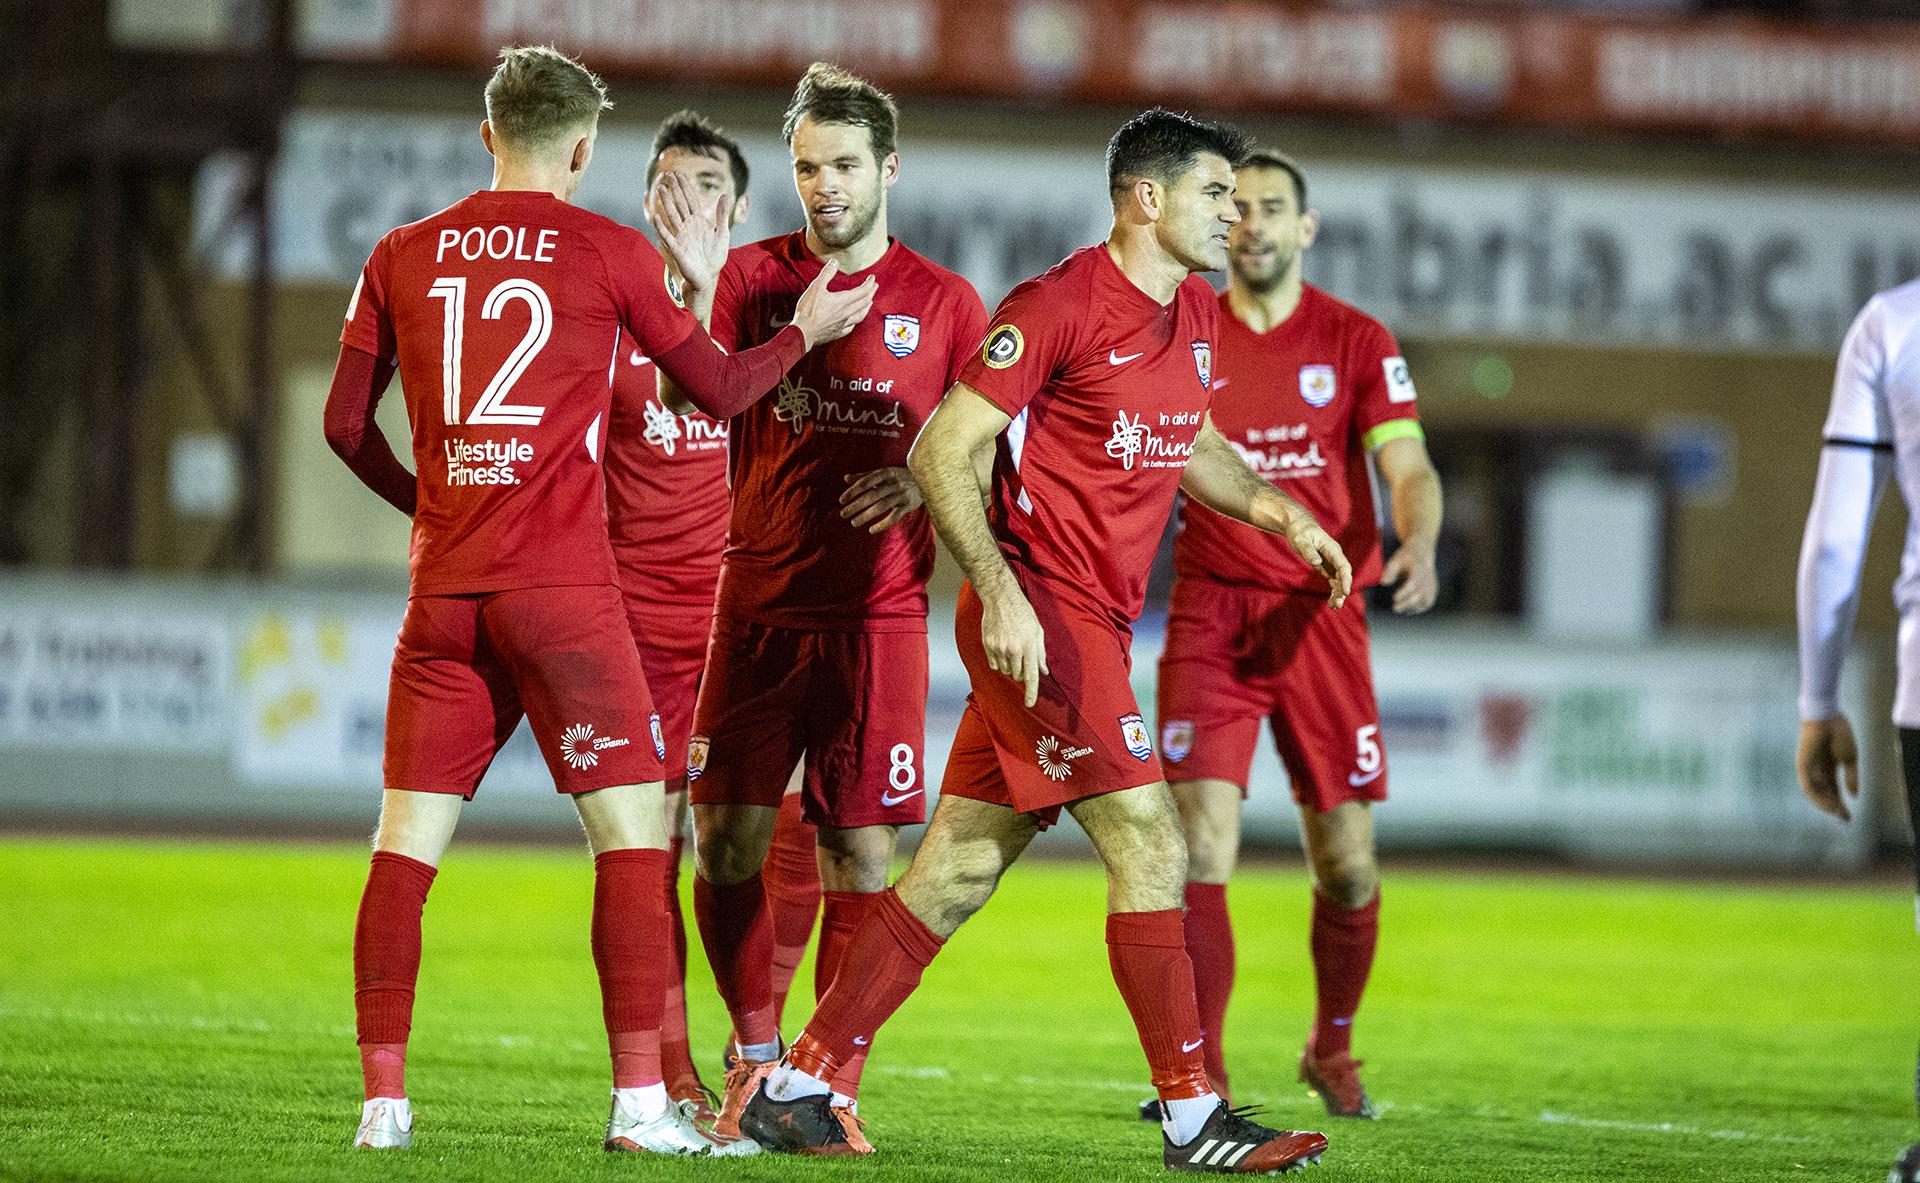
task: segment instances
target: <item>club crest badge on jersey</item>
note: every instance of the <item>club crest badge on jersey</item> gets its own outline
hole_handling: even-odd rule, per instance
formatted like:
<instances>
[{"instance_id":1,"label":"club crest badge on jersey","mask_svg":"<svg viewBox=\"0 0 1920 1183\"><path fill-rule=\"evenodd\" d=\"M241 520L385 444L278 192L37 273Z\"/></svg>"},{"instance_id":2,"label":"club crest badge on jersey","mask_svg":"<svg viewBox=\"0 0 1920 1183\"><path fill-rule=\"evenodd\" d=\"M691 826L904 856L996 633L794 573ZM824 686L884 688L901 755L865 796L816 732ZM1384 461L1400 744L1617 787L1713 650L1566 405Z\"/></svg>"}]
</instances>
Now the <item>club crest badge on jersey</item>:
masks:
<instances>
[{"instance_id":1,"label":"club crest badge on jersey","mask_svg":"<svg viewBox=\"0 0 1920 1183\"><path fill-rule=\"evenodd\" d=\"M1190 720L1168 720L1163 724L1162 737L1162 750L1169 760L1176 763L1184 760L1191 750L1194 736L1194 723Z\"/></svg>"},{"instance_id":2,"label":"club crest badge on jersey","mask_svg":"<svg viewBox=\"0 0 1920 1183\"><path fill-rule=\"evenodd\" d=\"M883 342L888 351L897 357L903 358L913 353L917 348L920 336L920 323L916 317L902 314L886 314L883 324Z\"/></svg>"},{"instance_id":3,"label":"club crest badge on jersey","mask_svg":"<svg viewBox=\"0 0 1920 1183\"><path fill-rule=\"evenodd\" d=\"M1141 715L1137 713L1129 713L1118 718L1123 739L1128 750L1136 759L1144 762L1152 757L1153 751L1149 732Z\"/></svg>"},{"instance_id":4,"label":"club crest badge on jersey","mask_svg":"<svg viewBox=\"0 0 1920 1183\"><path fill-rule=\"evenodd\" d=\"M1306 365L1299 370L1299 383L1301 396L1311 407L1324 408L1334 398L1336 390L1335 371L1331 365Z\"/></svg>"},{"instance_id":5,"label":"club crest badge on jersey","mask_svg":"<svg viewBox=\"0 0 1920 1183\"><path fill-rule=\"evenodd\" d=\"M1190 345L1194 358L1198 379L1203 389L1210 392L1212 388L1211 361L1211 349L1210 342L1203 340L1194 340Z\"/></svg>"},{"instance_id":6,"label":"club crest badge on jersey","mask_svg":"<svg viewBox=\"0 0 1920 1183\"><path fill-rule=\"evenodd\" d=\"M663 268L663 280L670 299L677 305L684 309L685 305L684 292L681 284L672 273L671 268Z\"/></svg>"},{"instance_id":7,"label":"club crest badge on jersey","mask_svg":"<svg viewBox=\"0 0 1920 1183\"><path fill-rule=\"evenodd\" d=\"M703 775L708 759L710 748L710 738L705 736L693 736L689 742L686 764L686 776L689 781L697 780Z\"/></svg>"},{"instance_id":8,"label":"club crest badge on jersey","mask_svg":"<svg viewBox=\"0 0 1920 1183\"><path fill-rule=\"evenodd\" d=\"M666 751L659 713L653 711L650 715L650 732L657 759L664 759Z\"/></svg>"}]
</instances>

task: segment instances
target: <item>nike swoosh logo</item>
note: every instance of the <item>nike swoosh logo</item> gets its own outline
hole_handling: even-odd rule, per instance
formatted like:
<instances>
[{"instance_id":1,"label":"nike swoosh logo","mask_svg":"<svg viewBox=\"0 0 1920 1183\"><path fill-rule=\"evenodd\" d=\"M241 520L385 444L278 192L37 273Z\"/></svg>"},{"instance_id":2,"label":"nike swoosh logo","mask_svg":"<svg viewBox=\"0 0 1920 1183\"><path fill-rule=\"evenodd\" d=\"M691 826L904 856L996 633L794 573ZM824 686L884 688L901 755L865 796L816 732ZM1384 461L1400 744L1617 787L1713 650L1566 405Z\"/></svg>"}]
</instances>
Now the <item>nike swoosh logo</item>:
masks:
<instances>
[{"instance_id":1,"label":"nike swoosh logo","mask_svg":"<svg viewBox=\"0 0 1920 1183\"><path fill-rule=\"evenodd\" d=\"M1202 1039L1193 1041L1190 1043L1183 1043L1182 1048L1183 1053L1189 1052L1201 1046L1204 1041L1204 1036Z\"/></svg>"},{"instance_id":2,"label":"nike swoosh logo","mask_svg":"<svg viewBox=\"0 0 1920 1183\"><path fill-rule=\"evenodd\" d=\"M925 791L917 788L896 796L890 791L883 791L880 802L885 806L892 807Z\"/></svg>"},{"instance_id":3,"label":"nike swoosh logo","mask_svg":"<svg viewBox=\"0 0 1920 1183\"><path fill-rule=\"evenodd\" d=\"M1383 767L1363 776L1357 773L1349 773L1349 779L1350 786L1355 787L1363 786L1378 778L1385 771Z\"/></svg>"},{"instance_id":4,"label":"nike swoosh logo","mask_svg":"<svg viewBox=\"0 0 1920 1183\"><path fill-rule=\"evenodd\" d=\"M1216 391L1225 387L1229 383L1229 379L1223 377L1213 380L1211 388Z\"/></svg>"},{"instance_id":5,"label":"nike swoosh logo","mask_svg":"<svg viewBox=\"0 0 1920 1183\"><path fill-rule=\"evenodd\" d=\"M852 1042L858 1045L867 1045L870 1041L870 1037L855 1037Z\"/></svg>"},{"instance_id":6,"label":"nike swoosh logo","mask_svg":"<svg viewBox=\"0 0 1920 1183\"><path fill-rule=\"evenodd\" d=\"M1108 361L1110 365L1118 366L1144 355L1142 351L1130 355L1122 356L1118 355L1116 350L1110 350Z\"/></svg>"}]
</instances>

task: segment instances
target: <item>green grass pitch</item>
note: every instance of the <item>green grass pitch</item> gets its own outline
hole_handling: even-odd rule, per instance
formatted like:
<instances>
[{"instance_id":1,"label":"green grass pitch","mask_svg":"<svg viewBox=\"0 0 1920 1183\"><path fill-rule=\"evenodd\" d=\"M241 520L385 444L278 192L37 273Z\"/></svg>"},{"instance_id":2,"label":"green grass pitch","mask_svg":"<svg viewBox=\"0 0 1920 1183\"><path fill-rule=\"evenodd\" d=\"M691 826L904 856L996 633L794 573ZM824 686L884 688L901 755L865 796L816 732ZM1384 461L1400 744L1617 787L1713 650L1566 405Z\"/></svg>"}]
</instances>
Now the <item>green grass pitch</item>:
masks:
<instances>
[{"instance_id":1,"label":"green grass pitch","mask_svg":"<svg viewBox=\"0 0 1920 1183\"><path fill-rule=\"evenodd\" d=\"M7 1179L302 1180L325 1179L1126 1179L1160 1175L1158 1130L1134 1119L1146 1065L1105 965L1101 875L1093 864L1023 863L928 972L923 988L878 1037L861 1104L879 1154L868 1160L663 1160L601 1153L608 1067L586 937L591 868L583 852L454 845L431 899L408 1083L419 1114L414 1149L390 1154L348 1149L361 1095L352 1036L350 935L366 854L344 846L0 839L0 1176ZM1239 1100L1265 1104L1270 1124L1325 1130L1332 1147L1302 1180L1864 1180L1881 1178L1900 1147L1914 1138L1915 940L1910 899L1900 887L1739 886L1388 870L1379 960L1355 1036L1383 1122L1332 1122L1292 1079L1311 1011L1304 884L1298 867L1248 867L1231 891L1240 933L1240 983L1225 1035ZM695 1038L713 1062L725 1021L697 951L689 985ZM804 987L787 1019L791 1035L806 1013Z\"/></svg>"}]
</instances>

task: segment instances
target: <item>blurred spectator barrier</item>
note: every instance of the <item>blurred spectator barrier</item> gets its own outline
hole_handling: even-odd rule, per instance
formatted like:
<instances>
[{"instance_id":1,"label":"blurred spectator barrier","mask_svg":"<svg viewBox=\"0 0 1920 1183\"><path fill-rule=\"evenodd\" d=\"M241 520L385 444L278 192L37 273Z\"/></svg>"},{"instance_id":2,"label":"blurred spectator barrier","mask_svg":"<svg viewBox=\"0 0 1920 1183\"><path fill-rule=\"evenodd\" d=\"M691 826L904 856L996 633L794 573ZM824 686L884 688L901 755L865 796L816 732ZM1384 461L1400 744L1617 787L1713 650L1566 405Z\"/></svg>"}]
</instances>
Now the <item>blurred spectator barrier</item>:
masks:
<instances>
[{"instance_id":1,"label":"blurred spectator barrier","mask_svg":"<svg viewBox=\"0 0 1920 1183\"><path fill-rule=\"evenodd\" d=\"M1382 623L1374 650L1392 800L1376 814L1383 844L1541 850L1608 858L1802 865L1858 865L1871 853L1872 824L1838 825L1801 800L1794 778L1796 659L1789 642L1537 643L1516 630ZM310 591L237 583L12 578L0 583L0 819L156 818L231 824L372 823L377 811L388 664L404 595ZM573 828L573 813L558 797L524 725L492 767L468 815L484 823ZM952 643L950 608L938 607L932 624L927 776L937 786L968 687ZM1283 775L1269 745L1260 747L1246 825L1253 838L1288 841L1296 829ZM1872 662L1851 663L1842 698L1863 735L1870 784L1880 748L1864 691ZM1134 645L1134 685L1149 716L1160 626L1150 617ZM1072 845L1078 831L1064 825L1046 841Z\"/></svg>"}]
</instances>

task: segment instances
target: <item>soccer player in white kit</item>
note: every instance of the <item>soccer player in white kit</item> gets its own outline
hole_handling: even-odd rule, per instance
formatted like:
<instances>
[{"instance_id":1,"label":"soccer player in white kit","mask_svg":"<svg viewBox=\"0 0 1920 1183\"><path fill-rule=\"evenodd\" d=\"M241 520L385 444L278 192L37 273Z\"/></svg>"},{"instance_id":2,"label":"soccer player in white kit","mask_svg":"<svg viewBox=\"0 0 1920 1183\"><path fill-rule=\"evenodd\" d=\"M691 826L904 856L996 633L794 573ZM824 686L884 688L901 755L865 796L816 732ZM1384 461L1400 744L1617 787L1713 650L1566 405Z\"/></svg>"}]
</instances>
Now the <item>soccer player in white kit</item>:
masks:
<instances>
[{"instance_id":1,"label":"soccer player in white kit","mask_svg":"<svg viewBox=\"0 0 1920 1183\"><path fill-rule=\"evenodd\" d=\"M1854 626L1862 565L1873 518L1891 476L1896 476L1910 513L1900 572L1892 591L1900 616L1897 647L1897 686L1892 716L1898 730L1910 819L1920 815L1920 512L1920 424L1920 280L1874 295L1854 320L1840 352L1813 501L1803 540L1797 583L1798 632L1801 661L1800 730L1796 763L1803 791L1821 810L1850 821L1846 797L1858 795L1858 750L1853 732L1838 703L1838 678ZM1920 1178L1920 1143L1904 1151L1891 1176L1898 1181ZM1916 922L1920 925L1920 895L1916 896Z\"/></svg>"}]
</instances>

